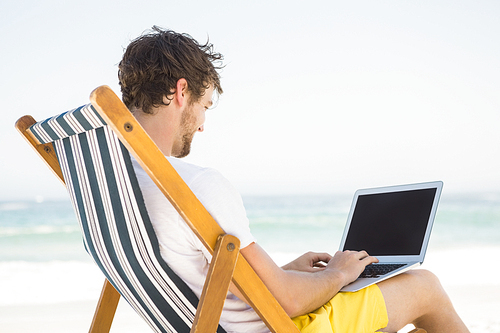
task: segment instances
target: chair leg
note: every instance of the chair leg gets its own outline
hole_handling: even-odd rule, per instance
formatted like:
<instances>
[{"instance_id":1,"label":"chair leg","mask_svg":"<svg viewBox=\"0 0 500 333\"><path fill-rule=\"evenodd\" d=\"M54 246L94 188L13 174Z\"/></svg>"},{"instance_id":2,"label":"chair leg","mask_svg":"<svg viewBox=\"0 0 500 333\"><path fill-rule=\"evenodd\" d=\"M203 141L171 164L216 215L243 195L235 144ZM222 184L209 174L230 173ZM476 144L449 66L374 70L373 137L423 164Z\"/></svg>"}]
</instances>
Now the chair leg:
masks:
<instances>
[{"instance_id":1,"label":"chair leg","mask_svg":"<svg viewBox=\"0 0 500 333\"><path fill-rule=\"evenodd\" d=\"M116 310L120 297L120 295L106 278L101 293L94 315L91 326L88 333L109 333L111 326Z\"/></svg>"},{"instance_id":2,"label":"chair leg","mask_svg":"<svg viewBox=\"0 0 500 333\"><path fill-rule=\"evenodd\" d=\"M218 239L208 274L198 306L194 322L190 333L214 333L216 332L225 300L239 253L239 241L236 237L229 235L223 235Z\"/></svg>"}]
</instances>

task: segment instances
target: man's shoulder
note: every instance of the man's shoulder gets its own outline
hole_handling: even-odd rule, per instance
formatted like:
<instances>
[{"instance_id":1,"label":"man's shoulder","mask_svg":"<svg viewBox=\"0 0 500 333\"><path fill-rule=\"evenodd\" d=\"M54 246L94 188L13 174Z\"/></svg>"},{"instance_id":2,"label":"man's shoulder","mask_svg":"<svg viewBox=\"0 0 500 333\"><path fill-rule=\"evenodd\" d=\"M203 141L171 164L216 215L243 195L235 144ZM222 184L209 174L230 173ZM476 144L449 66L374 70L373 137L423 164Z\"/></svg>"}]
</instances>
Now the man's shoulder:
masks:
<instances>
[{"instance_id":1,"label":"man's shoulder","mask_svg":"<svg viewBox=\"0 0 500 333\"><path fill-rule=\"evenodd\" d=\"M174 168L188 185L199 179L201 176L201 179L214 178L218 178L222 176L217 170L213 168L196 165L174 157L167 157L168 160Z\"/></svg>"},{"instance_id":2,"label":"man's shoulder","mask_svg":"<svg viewBox=\"0 0 500 333\"><path fill-rule=\"evenodd\" d=\"M232 187L228 180L219 172L213 168L205 167L186 162L180 159L171 157L166 157L172 166L183 180L196 194L204 192L208 189L212 189L216 188L221 189L227 189ZM144 170L136 160L132 156L132 163L141 187L144 191L151 187L151 188L155 189L157 188Z\"/></svg>"}]
</instances>

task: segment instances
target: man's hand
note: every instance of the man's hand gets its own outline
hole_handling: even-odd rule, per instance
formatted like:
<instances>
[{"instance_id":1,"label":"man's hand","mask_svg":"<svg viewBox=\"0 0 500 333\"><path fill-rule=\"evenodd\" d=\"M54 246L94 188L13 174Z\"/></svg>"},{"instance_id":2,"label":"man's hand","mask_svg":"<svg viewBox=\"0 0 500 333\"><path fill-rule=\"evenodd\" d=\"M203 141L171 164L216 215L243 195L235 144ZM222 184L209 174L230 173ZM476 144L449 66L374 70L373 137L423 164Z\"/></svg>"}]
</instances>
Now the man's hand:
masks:
<instances>
[{"instance_id":1,"label":"man's hand","mask_svg":"<svg viewBox=\"0 0 500 333\"><path fill-rule=\"evenodd\" d=\"M287 270L292 270L306 272L317 272L322 270L326 268L327 264L333 257L327 253L322 253L308 252L299 257L293 261L283 266L282 265L282 269Z\"/></svg>"},{"instance_id":2,"label":"man's hand","mask_svg":"<svg viewBox=\"0 0 500 333\"><path fill-rule=\"evenodd\" d=\"M347 285L357 279L367 265L378 262L378 259L374 257L368 255L367 251L345 251L343 252L337 251L333 257L328 263L327 267L324 269L329 269L339 271L343 277L343 286Z\"/></svg>"}]
</instances>

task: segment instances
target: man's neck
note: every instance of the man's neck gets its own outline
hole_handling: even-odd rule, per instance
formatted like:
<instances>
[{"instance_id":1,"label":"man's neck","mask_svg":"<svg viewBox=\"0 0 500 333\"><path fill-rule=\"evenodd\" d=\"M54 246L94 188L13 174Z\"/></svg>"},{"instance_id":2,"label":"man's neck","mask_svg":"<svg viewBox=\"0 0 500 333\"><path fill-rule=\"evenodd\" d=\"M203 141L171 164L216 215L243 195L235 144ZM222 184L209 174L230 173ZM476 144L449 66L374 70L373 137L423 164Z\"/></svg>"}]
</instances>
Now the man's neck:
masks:
<instances>
[{"instance_id":1,"label":"man's neck","mask_svg":"<svg viewBox=\"0 0 500 333\"><path fill-rule=\"evenodd\" d=\"M174 139L179 128L178 124L180 120L179 116L179 112L175 112L175 110L170 109L171 105L167 106L162 106L152 109L153 113L152 114L146 113L139 109L131 110L134 116L162 152L165 156L171 156Z\"/></svg>"}]
</instances>

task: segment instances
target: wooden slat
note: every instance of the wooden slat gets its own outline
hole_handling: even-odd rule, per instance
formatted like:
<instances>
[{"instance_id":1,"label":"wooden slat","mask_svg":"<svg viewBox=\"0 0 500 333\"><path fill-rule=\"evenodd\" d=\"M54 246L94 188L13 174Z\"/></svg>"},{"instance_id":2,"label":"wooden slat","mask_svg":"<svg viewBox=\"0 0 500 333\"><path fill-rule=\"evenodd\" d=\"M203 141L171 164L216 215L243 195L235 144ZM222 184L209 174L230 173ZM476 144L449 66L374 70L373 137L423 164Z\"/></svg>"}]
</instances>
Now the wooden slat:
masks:
<instances>
[{"instance_id":1,"label":"wooden slat","mask_svg":"<svg viewBox=\"0 0 500 333\"><path fill-rule=\"evenodd\" d=\"M94 315L89 332L90 333L109 333L111 326L118 304L120 297L120 295L106 278L101 292L101 293Z\"/></svg>"},{"instance_id":2,"label":"wooden slat","mask_svg":"<svg viewBox=\"0 0 500 333\"><path fill-rule=\"evenodd\" d=\"M44 144L40 144L37 139L33 136L29 130L28 131L29 127L36 123L33 117L28 115L22 117L16 122L15 127L27 141L34 149L41 158L48 166L54 173L59 180L64 184L65 184L62 172L54 149L52 143Z\"/></svg>"},{"instance_id":3,"label":"wooden slat","mask_svg":"<svg viewBox=\"0 0 500 333\"><path fill-rule=\"evenodd\" d=\"M191 331L191 333L199 333L216 332L219 322L225 300L239 253L239 239L231 235L227 234L219 237L212 260L210 267L200 299Z\"/></svg>"},{"instance_id":4,"label":"wooden slat","mask_svg":"<svg viewBox=\"0 0 500 333\"><path fill-rule=\"evenodd\" d=\"M92 92L90 99L93 105L105 121L114 131L123 143L144 169L209 251L213 253L219 235L224 234L221 228L199 201L133 116L127 108L108 86L101 86ZM300 332L248 263L243 256L239 256L233 276L233 281L272 332Z\"/></svg>"}]
</instances>

